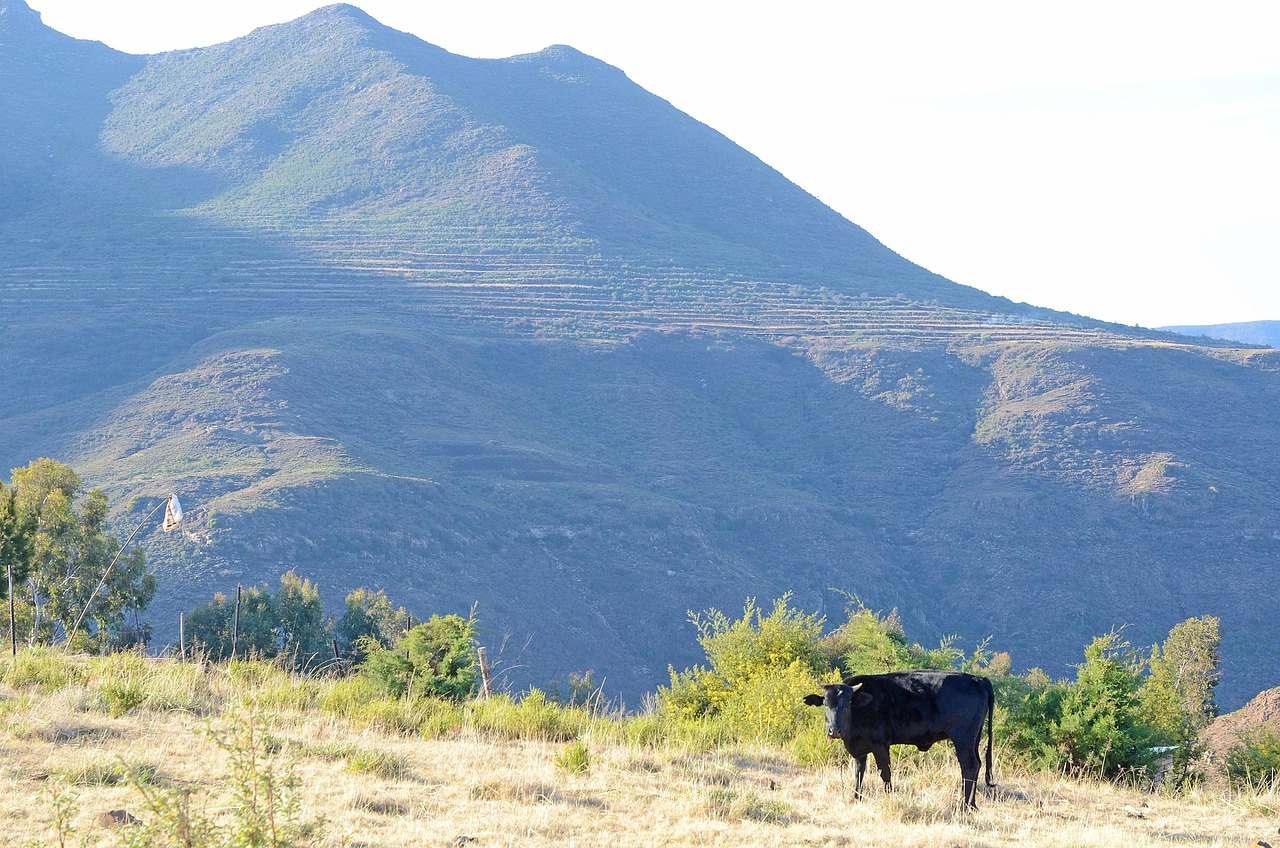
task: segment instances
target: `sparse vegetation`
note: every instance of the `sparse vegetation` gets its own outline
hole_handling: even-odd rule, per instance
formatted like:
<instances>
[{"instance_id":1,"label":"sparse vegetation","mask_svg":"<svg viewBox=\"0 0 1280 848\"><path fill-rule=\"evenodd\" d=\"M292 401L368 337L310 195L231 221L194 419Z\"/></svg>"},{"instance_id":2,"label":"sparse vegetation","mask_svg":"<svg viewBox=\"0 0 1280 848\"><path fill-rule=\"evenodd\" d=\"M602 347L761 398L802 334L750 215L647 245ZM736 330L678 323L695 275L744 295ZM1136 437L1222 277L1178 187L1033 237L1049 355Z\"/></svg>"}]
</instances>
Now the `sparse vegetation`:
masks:
<instances>
[{"instance_id":1,"label":"sparse vegetation","mask_svg":"<svg viewBox=\"0 0 1280 848\"><path fill-rule=\"evenodd\" d=\"M450 730L421 734L326 709L322 704L389 701L371 691L334 697L355 679L307 679L268 663L200 667L169 660L147 662L139 683L148 693L186 688L186 701L200 705L197 714L148 701L119 718L85 694L122 671L114 665L132 658L70 658L77 674L26 675L29 684L0 684L0 743L10 804L5 833L19 844L165 846L199 848L449 844L464 836L493 844L550 845L592 840L618 845L731 843L737 845L843 843L851 832L870 832L895 844L1157 846L1176 836L1179 845L1208 847L1251 842L1274 829L1280 805L1275 788L1255 783L1218 794L1197 786L1173 795L1057 773L1024 771L1002 752L998 789L980 798L976 813L956 807L954 763L948 750L898 758L894 793L854 801L838 764L803 765L784 747L717 734L692 735L651 715L611 716L553 703L538 694L489 702L433 702L456 717ZM288 685L317 688L315 703L263 707L263 693ZM98 825L99 813L121 808L139 824ZM36 681L39 677L67 681L53 690ZM0 661L5 680L13 677L7 656ZM131 754L146 740L146 760Z\"/></svg>"}]
</instances>

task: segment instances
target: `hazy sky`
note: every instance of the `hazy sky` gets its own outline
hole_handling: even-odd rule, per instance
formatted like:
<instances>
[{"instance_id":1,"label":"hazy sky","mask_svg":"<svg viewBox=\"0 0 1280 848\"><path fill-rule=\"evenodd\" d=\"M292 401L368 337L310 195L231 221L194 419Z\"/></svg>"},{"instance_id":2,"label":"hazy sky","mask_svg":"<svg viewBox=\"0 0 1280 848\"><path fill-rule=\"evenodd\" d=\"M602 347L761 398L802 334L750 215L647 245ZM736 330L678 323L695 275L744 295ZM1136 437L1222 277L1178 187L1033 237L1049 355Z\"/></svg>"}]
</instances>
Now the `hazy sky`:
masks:
<instances>
[{"instance_id":1,"label":"hazy sky","mask_svg":"<svg viewBox=\"0 0 1280 848\"><path fill-rule=\"evenodd\" d=\"M631 79L730 137L903 255L951 279L1020 301L1143 326L1280 319L1280 2L1252 2L928 2L778 2L753 5L715 1L501 0L361 0L355 3L381 22L462 55L497 58L566 43L623 69ZM255 27L293 19L323 4L316 0L28 0L52 28L138 54L206 45L245 35Z\"/></svg>"}]
</instances>

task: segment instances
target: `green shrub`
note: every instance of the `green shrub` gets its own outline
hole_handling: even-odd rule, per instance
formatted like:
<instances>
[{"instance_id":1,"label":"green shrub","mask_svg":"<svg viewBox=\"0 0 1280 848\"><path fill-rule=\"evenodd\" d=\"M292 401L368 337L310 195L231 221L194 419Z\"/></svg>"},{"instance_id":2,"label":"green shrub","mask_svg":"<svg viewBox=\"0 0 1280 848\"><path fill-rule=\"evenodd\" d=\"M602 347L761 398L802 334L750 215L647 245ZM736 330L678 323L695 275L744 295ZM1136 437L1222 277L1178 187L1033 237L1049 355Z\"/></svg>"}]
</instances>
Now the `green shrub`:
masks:
<instances>
[{"instance_id":1,"label":"green shrub","mask_svg":"<svg viewBox=\"0 0 1280 848\"><path fill-rule=\"evenodd\" d=\"M1229 749L1227 757L1227 774L1230 782L1235 788L1255 790L1273 787L1280 784L1280 736L1280 730L1264 728L1243 734L1238 742Z\"/></svg>"},{"instance_id":2,"label":"green shrub","mask_svg":"<svg viewBox=\"0 0 1280 848\"><path fill-rule=\"evenodd\" d=\"M107 681L100 684L99 691L106 705L109 715L114 718L123 716L146 701L148 696L145 688L137 680L122 679L111 681Z\"/></svg>"},{"instance_id":3,"label":"green shrub","mask_svg":"<svg viewBox=\"0 0 1280 848\"><path fill-rule=\"evenodd\" d=\"M366 637L360 643L365 659L359 666L360 674L374 683L384 695L401 696L409 693L434 695L456 701L464 700L472 694L476 683L478 658L475 643L476 620L453 615L436 616L414 627L392 648L383 647L376 639Z\"/></svg>"},{"instance_id":4,"label":"green shrub","mask_svg":"<svg viewBox=\"0 0 1280 848\"><path fill-rule=\"evenodd\" d=\"M912 667L911 656L905 633L896 612L883 617L864 607L859 602L851 600L847 622L824 638L823 645L832 663L841 669L842 676L893 671Z\"/></svg>"},{"instance_id":5,"label":"green shrub","mask_svg":"<svg viewBox=\"0 0 1280 848\"><path fill-rule=\"evenodd\" d=\"M1033 770L1055 770L1060 767L1062 758L1055 739L1056 727L1062 713L1062 703L1069 688L1068 684L1052 681L1041 669L1034 669L1024 677L1009 676L996 686L997 703L995 725L997 734L1026 768Z\"/></svg>"},{"instance_id":6,"label":"green shrub","mask_svg":"<svg viewBox=\"0 0 1280 848\"><path fill-rule=\"evenodd\" d=\"M741 619L734 621L715 609L689 617L699 632L698 640L706 654L710 668L699 666L680 673L671 668L671 686L659 688L659 715L673 722L696 723L711 719L718 720L731 737L776 740L791 737L804 722L803 696L813 691L829 668L829 656L820 643L823 618L790 608L788 594L776 600L772 611L766 615L748 599Z\"/></svg>"},{"instance_id":7,"label":"green shrub","mask_svg":"<svg viewBox=\"0 0 1280 848\"><path fill-rule=\"evenodd\" d=\"M814 710L803 703L804 697L815 690L814 670L799 659L784 668L768 673L759 674L741 683L734 697L723 703L721 715L736 738L756 740L785 745L805 726L815 723Z\"/></svg>"},{"instance_id":8,"label":"green shrub","mask_svg":"<svg viewBox=\"0 0 1280 848\"><path fill-rule=\"evenodd\" d=\"M574 740L561 749L555 756L554 763L558 770L574 775L584 774L589 771L591 763L590 751L584 742L580 740Z\"/></svg>"},{"instance_id":9,"label":"green shrub","mask_svg":"<svg viewBox=\"0 0 1280 848\"><path fill-rule=\"evenodd\" d=\"M402 697L408 691L414 676L414 665L407 656L393 649L385 648L378 644L365 642L363 650L365 658L360 666L360 675L372 685L380 694L395 697Z\"/></svg>"},{"instance_id":10,"label":"green shrub","mask_svg":"<svg viewBox=\"0 0 1280 848\"><path fill-rule=\"evenodd\" d=\"M478 658L475 643L476 620L462 618L456 615L431 616L428 621L414 627L406 634L403 645L413 666L415 681L425 687L424 691L457 701L463 700L471 695L475 687Z\"/></svg>"},{"instance_id":11,"label":"green shrub","mask_svg":"<svg viewBox=\"0 0 1280 848\"><path fill-rule=\"evenodd\" d=\"M1142 672L1143 660L1115 631L1095 639L1085 650L1085 661L1077 667L1077 677L1073 683L1054 682L1037 669L1021 681L1015 678L1002 680L997 688L1000 706L998 723L1005 743L1032 768L1061 770L1110 778L1143 773L1155 760L1151 748L1158 737L1143 717L1138 694L1143 682Z\"/></svg>"},{"instance_id":12,"label":"green shrub","mask_svg":"<svg viewBox=\"0 0 1280 848\"><path fill-rule=\"evenodd\" d=\"M1155 758L1150 750L1155 734L1141 719L1137 694L1142 684L1142 661L1121 638L1119 632L1096 638L1085 650L1085 661L1078 669L1076 682L1067 692L1061 702L1061 716L1057 723L1055 737L1065 765L1070 771L1096 773L1109 778L1147 769Z\"/></svg>"},{"instance_id":13,"label":"green shrub","mask_svg":"<svg viewBox=\"0 0 1280 848\"><path fill-rule=\"evenodd\" d=\"M821 645L830 666L839 669L841 677L863 674L875 674L908 669L924 669L977 671L986 657L986 642L978 646L972 657L966 658L963 652L954 646L954 637L943 638L937 648L930 649L909 641L897 610L883 616L867 608L855 596L847 596L847 621L822 639Z\"/></svg>"}]
</instances>

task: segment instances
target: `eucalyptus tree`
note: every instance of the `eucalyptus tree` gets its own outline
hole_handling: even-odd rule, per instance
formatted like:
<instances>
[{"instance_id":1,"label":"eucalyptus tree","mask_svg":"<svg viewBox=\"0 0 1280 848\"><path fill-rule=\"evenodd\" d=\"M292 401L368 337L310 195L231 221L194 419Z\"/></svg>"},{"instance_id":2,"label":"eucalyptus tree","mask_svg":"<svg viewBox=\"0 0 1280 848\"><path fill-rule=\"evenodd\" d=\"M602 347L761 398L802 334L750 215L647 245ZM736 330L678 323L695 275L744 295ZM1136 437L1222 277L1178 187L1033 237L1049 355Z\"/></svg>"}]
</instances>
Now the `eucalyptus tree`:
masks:
<instances>
[{"instance_id":1,"label":"eucalyptus tree","mask_svg":"<svg viewBox=\"0 0 1280 848\"><path fill-rule=\"evenodd\" d=\"M115 559L121 552L121 541L108 531L109 506L106 494L100 489L85 491L81 478L69 465L44 457L12 472L11 501L14 520L29 528L25 571L14 584L15 601L21 584L30 643L51 642L68 634L81 616L97 625L88 632L83 647L103 648L122 630L126 614L132 612L137 630L139 612L149 604L155 593L155 576L147 569L144 552L135 548ZM113 560L117 567L107 572Z\"/></svg>"}]
</instances>

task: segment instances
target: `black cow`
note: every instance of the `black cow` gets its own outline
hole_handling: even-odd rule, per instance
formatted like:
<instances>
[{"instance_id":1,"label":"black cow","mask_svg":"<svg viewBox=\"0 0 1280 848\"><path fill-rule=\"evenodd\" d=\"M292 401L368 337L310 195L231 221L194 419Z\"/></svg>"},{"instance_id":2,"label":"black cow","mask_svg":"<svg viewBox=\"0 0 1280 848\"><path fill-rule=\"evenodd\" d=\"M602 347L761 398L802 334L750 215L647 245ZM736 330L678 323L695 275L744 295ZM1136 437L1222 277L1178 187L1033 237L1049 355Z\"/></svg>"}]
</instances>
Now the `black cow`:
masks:
<instances>
[{"instance_id":1,"label":"black cow","mask_svg":"<svg viewBox=\"0 0 1280 848\"><path fill-rule=\"evenodd\" d=\"M992 787L992 716L995 698L991 682L986 678L959 672L918 670L853 676L841 684L825 685L823 695L807 695L804 703L825 708L828 738L841 739L855 762L855 793L860 796L867 754L873 753L886 789L891 789L890 744L913 744L922 751L947 738L954 744L963 779L963 803L975 807L976 786L981 763L979 752L983 721L987 721L986 783Z\"/></svg>"}]
</instances>

